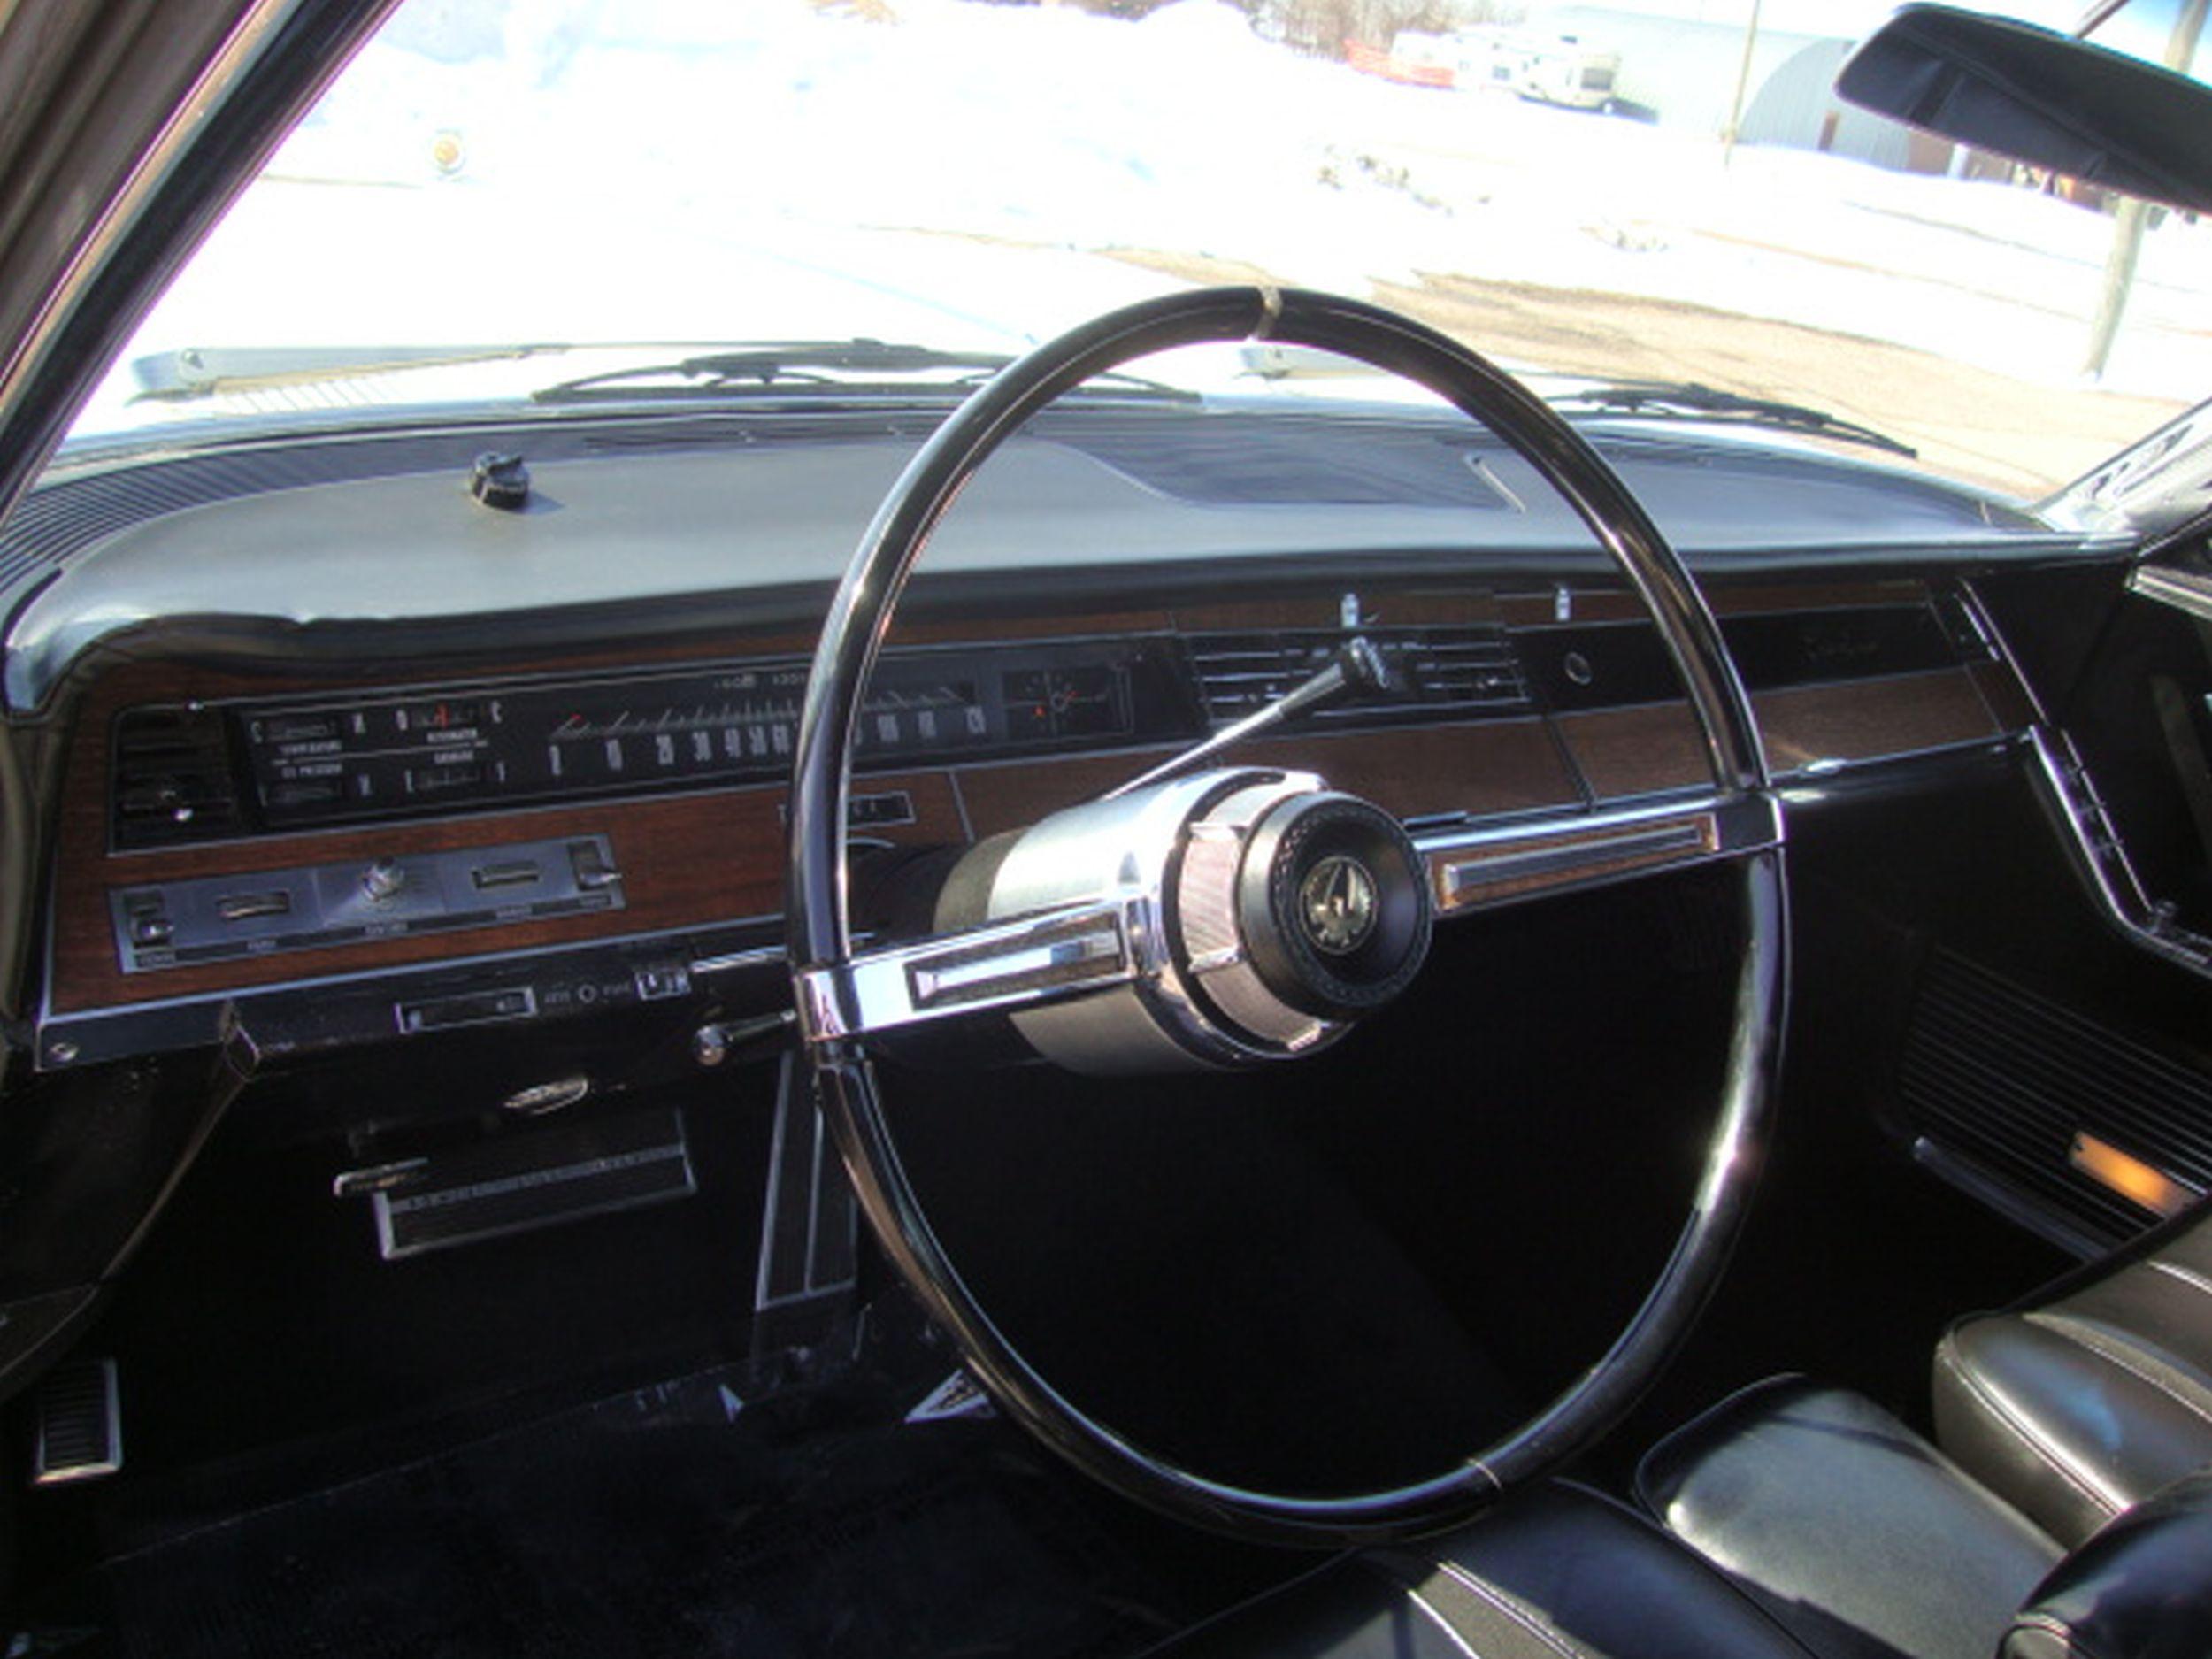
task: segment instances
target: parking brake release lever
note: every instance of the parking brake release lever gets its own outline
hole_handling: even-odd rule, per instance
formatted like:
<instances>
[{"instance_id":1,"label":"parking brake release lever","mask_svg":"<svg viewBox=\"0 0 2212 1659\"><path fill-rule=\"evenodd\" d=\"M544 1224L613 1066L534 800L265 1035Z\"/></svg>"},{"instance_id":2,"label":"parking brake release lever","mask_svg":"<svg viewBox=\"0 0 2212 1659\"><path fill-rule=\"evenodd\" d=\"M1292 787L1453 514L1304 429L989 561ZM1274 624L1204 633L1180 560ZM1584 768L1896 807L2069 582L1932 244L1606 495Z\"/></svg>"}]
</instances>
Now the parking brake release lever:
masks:
<instances>
[{"instance_id":1,"label":"parking brake release lever","mask_svg":"<svg viewBox=\"0 0 2212 1659\"><path fill-rule=\"evenodd\" d=\"M1172 776L1210 756L1349 692L1370 693L1389 689L1390 672L1380 650L1363 635L1355 635L1340 646L1329 664L1269 704L1212 734L1193 747L1106 792L1101 799L1114 799Z\"/></svg>"}]
</instances>

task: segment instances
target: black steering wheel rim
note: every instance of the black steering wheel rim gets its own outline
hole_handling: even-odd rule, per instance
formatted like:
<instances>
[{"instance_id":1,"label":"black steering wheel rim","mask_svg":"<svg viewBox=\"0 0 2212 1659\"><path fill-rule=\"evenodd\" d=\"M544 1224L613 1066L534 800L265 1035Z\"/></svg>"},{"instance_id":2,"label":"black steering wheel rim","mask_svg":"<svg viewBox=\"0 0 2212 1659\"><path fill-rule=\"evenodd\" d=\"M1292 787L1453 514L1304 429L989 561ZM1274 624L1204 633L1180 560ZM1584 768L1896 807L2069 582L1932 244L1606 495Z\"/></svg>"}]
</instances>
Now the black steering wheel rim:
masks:
<instances>
[{"instance_id":1,"label":"black steering wheel rim","mask_svg":"<svg viewBox=\"0 0 2212 1659\"><path fill-rule=\"evenodd\" d=\"M1427 1480L1330 1498L1266 1493L1211 1479L1148 1452L1082 1411L1033 1370L979 1305L940 1244L896 1151L864 1041L809 1014L809 995L854 954L846 893L846 805L861 701L905 581L943 513L985 460L1037 411L1077 384L1135 358L1180 346L1263 338L1335 352L1406 377L1442 396L1511 445L1571 504L1643 600L1672 657L1698 721L1720 796L1770 795L1752 709L1711 615L1684 565L1614 471L1558 413L1469 348L1409 319L1364 303L1302 290L1233 288L1198 290L1123 308L1036 349L996 375L948 419L902 472L862 539L826 619L801 711L789 811L786 938L818 1095L864 1211L886 1255L1009 1415L1079 1468L1133 1499L1202 1525L1264 1541L1330 1545L1402 1540L1455 1524L1588 1445L1625 1414L1685 1336L1718 1277L1744 1219L1769 1128L1786 996L1787 943L1784 859L1778 844L1740 856L1745 925L1725 1081L1693 1209L1652 1290L1607 1353L1526 1424Z\"/></svg>"}]
</instances>

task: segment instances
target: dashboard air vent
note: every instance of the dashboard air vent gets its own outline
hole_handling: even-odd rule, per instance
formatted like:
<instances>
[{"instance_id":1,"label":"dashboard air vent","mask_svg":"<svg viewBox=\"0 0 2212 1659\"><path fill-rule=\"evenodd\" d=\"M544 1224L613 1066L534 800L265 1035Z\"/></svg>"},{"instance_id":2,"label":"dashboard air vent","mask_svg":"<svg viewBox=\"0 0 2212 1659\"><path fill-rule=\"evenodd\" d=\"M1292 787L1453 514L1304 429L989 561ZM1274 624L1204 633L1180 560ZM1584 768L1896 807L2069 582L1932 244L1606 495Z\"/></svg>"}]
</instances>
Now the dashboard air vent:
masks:
<instances>
[{"instance_id":1,"label":"dashboard air vent","mask_svg":"<svg viewBox=\"0 0 2212 1659\"><path fill-rule=\"evenodd\" d=\"M218 838L242 831L243 818L221 716L211 710L178 708L134 709L120 715L116 728L111 806L113 845L119 849L154 847Z\"/></svg>"},{"instance_id":2,"label":"dashboard air vent","mask_svg":"<svg viewBox=\"0 0 2212 1659\"><path fill-rule=\"evenodd\" d=\"M1463 711L1522 712L1531 706L1529 692L1509 638L1502 628L1479 625L1365 629L1391 668L1394 694L1325 707L1312 717L1317 722L1354 722L1391 713ZM1192 634L1186 643L1208 720L1217 726L1251 714L1326 664L1346 636L1332 630Z\"/></svg>"}]
</instances>

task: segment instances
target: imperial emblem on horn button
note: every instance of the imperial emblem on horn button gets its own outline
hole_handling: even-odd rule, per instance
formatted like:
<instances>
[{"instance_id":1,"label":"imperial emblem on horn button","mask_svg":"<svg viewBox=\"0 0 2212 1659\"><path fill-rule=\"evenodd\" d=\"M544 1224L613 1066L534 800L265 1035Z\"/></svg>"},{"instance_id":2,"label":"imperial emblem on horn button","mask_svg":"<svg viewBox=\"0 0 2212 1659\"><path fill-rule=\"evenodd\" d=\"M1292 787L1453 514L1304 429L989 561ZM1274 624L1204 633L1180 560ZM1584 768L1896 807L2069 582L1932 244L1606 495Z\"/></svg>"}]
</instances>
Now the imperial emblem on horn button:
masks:
<instances>
[{"instance_id":1,"label":"imperial emblem on horn button","mask_svg":"<svg viewBox=\"0 0 2212 1659\"><path fill-rule=\"evenodd\" d=\"M1365 866L1351 857L1335 854L1316 863L1301 885L1300 911L1307 933L1317 949L1332 955L1345 955L1357 949L1373 931L1378 913L1377 891L1374 878Z\"/></svg>"}]
</instances>

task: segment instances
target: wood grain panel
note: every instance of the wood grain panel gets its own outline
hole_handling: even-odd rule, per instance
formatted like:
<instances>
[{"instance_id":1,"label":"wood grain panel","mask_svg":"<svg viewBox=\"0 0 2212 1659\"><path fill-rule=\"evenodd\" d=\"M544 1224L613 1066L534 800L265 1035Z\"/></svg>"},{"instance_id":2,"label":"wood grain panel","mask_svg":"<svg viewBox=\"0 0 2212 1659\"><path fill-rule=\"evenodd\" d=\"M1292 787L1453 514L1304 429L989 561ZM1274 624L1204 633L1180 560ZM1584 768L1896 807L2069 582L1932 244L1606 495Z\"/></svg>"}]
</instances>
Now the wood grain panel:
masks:
<instances>
[{"instance_id":1,"label":"wood grain panel","mask_svg":"<svg viewBox=\"0 0 2212 1659\"><path fill-rule=\"evenodd\" d=\"M1594 580L1563 583L1569 591L1568 623L1586 623L1647 619L1649 613L1638 596L1617 584ZM1556 588L1538 592L1517 593L1502 596L1499 602L1502 618L1513 627L1549 626L1560 622Z\"/></svg>"},{"instance_id":2,"label":"wood grain panel","mask_svg":"<svg viewBox=\"0 0 2212 1659\"><path fill-rule=\"evenodd\" d=\"M52 1006L61 1011L693 926L775 910L780 899L783 790L763 786L296 833L122 855L107 854L107 750L114 713L132 704L314 695L516 675L635 670L738 657L805 655L810 635L763 631L546 655L381 661L337 673L147 658L120 662L101 677L79 711L65 772L53 890ZM588 833L607 833L626 878L626 909L125 976L117 965L105 901L109 887ZM1454 811L1479 815L1572 804L1580 788L1543 722L1522 719L1268 738L1233 753L1238 763L1305 767L1407 818ZM1978 676L1965 669L1764 694L1756 699L1773 765L1785 770L1823 758L1854 760L1985 737L2025 718L2016 682L1999 666ZM1019 826L1110 787L1171 751L992 763L963 769L956 783L942 771L870 780L914 795L921 822L889 833L895 839L949 843L964 838L963 808L979 835ZM1335 627L1335 596L1319 594L1175 611L1136 608L985 620L918 615L897 636L914 643L1158 633L1172 628ZM1568 715L1556 726L1594 792L1612 798L1704 781L1702 749L1686 708L1678 704ZM1378 587L1362 595L1384 623L1550 620L1549 594ZM1894 603L1921 595L1919 582L1900 580L1796 588L1777 583L1723 585L1714 597L1724 612ZM1624 592L1576 588L1576 618L1642 609Z\"/></svg>"},{"instance_id":3,"label":"wood grain panel","mask_svg":"<svg viewBox=\"0 0 2212 1659\"><path fill-rule=\"evenodd\" d=\"M2007 662L1985 660L1970 664L1970 672L1998 725L2006 731L2023 731L2037 723L2033 701L2012 666Z\"/></svg>"},{"instance_id":4,"label":"wood grain panel","mask_svg":"<svg viewBox=\"0 0 2212 1659\"><path fill-rule=\"evenodd\" d=\"M1447 812L1487 814L1574 803L1580 794L1540 722L1528 719L1274 738L1240 745L1222 757L1226 764L1304 768L1319 772L1332 786L1363 796L1404 818ZM974 832L979 838L1033 822L1045 814L1094 797L1174 752L1171 748L1056 761L986 764L962 769L957 782Z\"/></svg>"},{"instance_id":5,"label":"wood grain panel","mask_svg":"<svg viewBox=\"0 0 2212 1659\"><path fill-rule=\"evenodd\" d=\"M50 1005L58 1012L561 943L772 912L780 906L783 789L766 785L672 796L508 810L442 819L302 832L242 841L108 856L107 750L116 714L138 704L363 695L372 688L530 675L626 671L730 657L805 656L815 645L812 635L766 631L535 657L379 661L338 675L172 659L124 661L103 676L81 707L65 771L55 872ZM105 895L110 887L497 844L603 832L625 875L625 910L124 975L116 959ZM908 841L956 841L964 838L957 802L944 773L869 779L867 788L906 787L916 798L917 825L870 833ZM1158 632L1169 626L1166 612L1123 610L990 622L991 639ZM915 644L973 637L977 624L923 617L896 636Z\"/></svg>"},{"instance_id":6,"label":"wood grain panel","mask_svg":"<svg viewBox=\"0 0 2212 1659\"><path fill-rule=\"evenodd\" d=\"M1595 797L1605 800L1708 783L1712 780L1701 733L1687 703L1678 702L1618 709L1585 711L1559 717L1558 725L1563 741Z\"/></svg>"},{"instance_id":7,"label":"wood grain panel","mask_svg":"<svg viewBox=\"0 0 2212 1659\"><path fill-rule=\"evenodd\" d=\"M1717 615L1727 616L1919 604L1928 601L1926 585L1918 579L1901 577L1818 583L1800 583L1785 578L1762 581L1737 581L1708 586L1708 602Z\"/></svg>"},{"instance_id":8,"label":"wood grain panel","mask_svg":"<svg viewBox=\"0 0 2212 1659\"><path fill-rule=\"evenodd\" d=\"M91 834L69 834L57 879L52 1005L58 1011L150 1000L659 930L697 926L778 911L782 898L784 788L764 787L303 833L106 856L98 856L98 796ZM125 975L120 970L109 920L108 890L188 877L209 877L497 845L597 833L608 835L615 864L624 873L625 909L358 943ZM922 843L956 842L964 838L950 780L936 772L867 778L864 788L907 790L915 800L916 824L868 833Z\"/></svg>"},{"instance_id":9,"label":"wood grain panel","mask_svg":"<svg viewBox=\"0 0 2212 1659\"><path fill-rule=\"evenodd\" d=\"M1819 760L1859 761L1994 737L2001 730L1965 668L1951 668L1881 679L1756 693L1754 702L1770 769L1778 773L1793 771Z\"/></svg>"},{"instance_id":10,"label":"wood grain panel","mask_svg":"<svg viewBox=\"0 0 2212 1659\"><path fill-rule=\"evenodd\" d=\"M406 688L480 680L611 672L749 657L810 657L818 641L813 633L766 631L693 637L675 641L626 641L598 649L542 655L422 660L397 657L362 663L343 672L303 672L296 665L219 665L179 658L125 661L104 675L86 706L84 726L104 721L120 709L140 704L351 695L379 687ZM1121 610L1026 618L922 617L898 624L891 637L894 645L1016 641L1028 639L1128 635L1166 632L1173 624L1166 611Z\"/></svg>"},{"instance_id":11,"label":"wood grain panel","mask_svg":"<svg viewBox=\"0 0 2212 1659\"><path fill-rule=\"evenodd\" d=\"M1954 668L1864 681L1842 682L1756 693L1752 699L1770 768L1778 775L1817 761L1862 761L1995 736L2002 730L1966 669ZM1563 740L1597 798L1610 799L1709 781L1700 732L1686 702L1567 714L1557 720Z\"/></svg>"},{"instance_id":12,"label":"wood grain panel","mask_svg":"<svg viewBox=\"0 0 2212 1659\"><path fill-rule=\"evenodd\" d=\"M1340 626L1340 603L1342 590L1360 592L1363 613L1379 626L1494 623L1503 619L1499 603L1490 592L1476 585L1438 588L1379 588L1348 579L1336 592L1263 600L1178 607L1173 622L1185 631L1223 631L1302 629L1335 630Z\"/></svg>"},{"instance_id":13,"label":"wood grain panel","mask_svg":"<svg viewBox=\"0 0 2212 1659\"><path fill-rule=\"evenodd\" d=\"M1119 637L1169 632L1174 620L1164 610L1133 610L1068 615L987 617L925 617L910 620L903 612L895 618L889 640L893 646L914 644L972 643L983 646L1028 640L1101 635ZM815 641L808 640L804 654L811 656Z\"/></svg>"},{"instance_id":14,"label":"wood grain panel","mask_svg":"<svg viewBox=\"0 0 2212 1659\"><path fill-rule=\"evenodd\" d=\"M1782 611L1793 612L1920 603L1927 599L1926 585L1914 578L1886 578L1798 585L1784 579L1763 581L1736 580L1702 584L1709 605L1718 617ZM1570 580L1571 623L1647 619L1650 613L1633 593L1617 583L1594 580L1586 583ZM1498 602L1503 619L1517 626L1545 626L1557 622L1555 590L1506 595Z\"/></svg>"}]
</instances>

